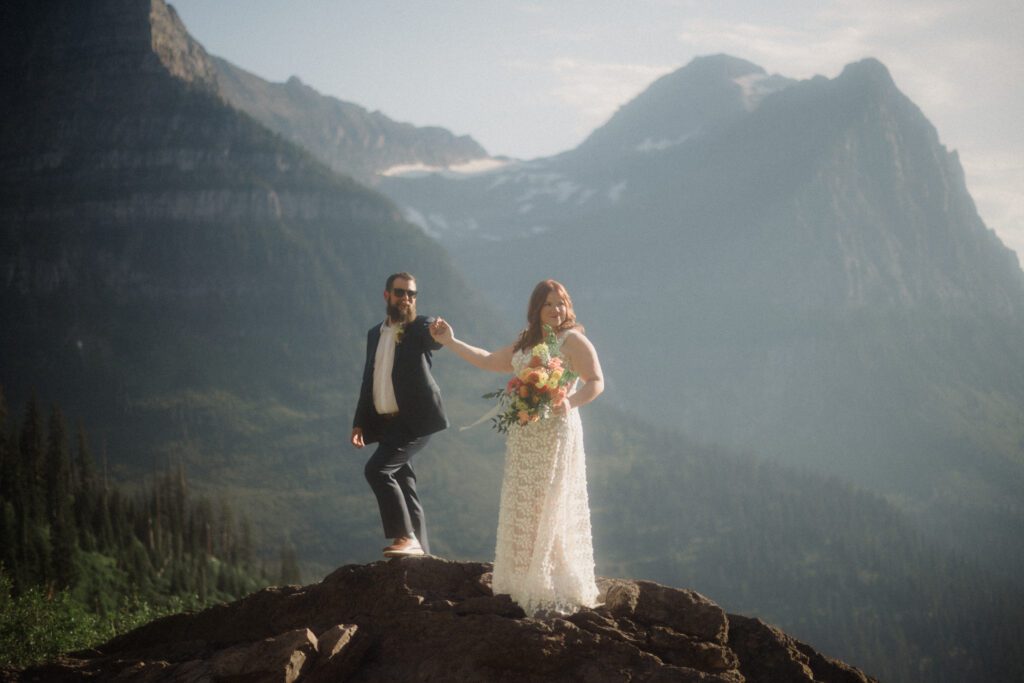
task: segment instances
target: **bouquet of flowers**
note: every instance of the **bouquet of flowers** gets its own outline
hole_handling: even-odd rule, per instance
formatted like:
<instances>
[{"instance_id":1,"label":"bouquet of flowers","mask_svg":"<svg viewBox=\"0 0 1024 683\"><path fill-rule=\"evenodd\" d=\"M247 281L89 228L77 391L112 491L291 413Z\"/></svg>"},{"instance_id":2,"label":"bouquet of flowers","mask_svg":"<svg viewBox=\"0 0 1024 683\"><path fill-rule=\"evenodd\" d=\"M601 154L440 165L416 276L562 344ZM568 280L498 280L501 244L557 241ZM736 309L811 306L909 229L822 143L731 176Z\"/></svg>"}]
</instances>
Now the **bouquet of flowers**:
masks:
<instances>
[{"instance_id":1,"label":"bouquet of flowers","mask_svg":"<svg viewBox=\"0 0 1024 683\"><path fill-rule=\"evenodd\" d=\"M505 388L485 395L489 399L498 398L499 404L497 416L492 418L493 425L498 432L507 432L511 424L525 425L549 417L552 407L564 399L572 382L579 376L566 368L559 350L560 345L554 332L549 326L545 326L545 340L532 348L529 364L510 379Z\"/></svg>"}]
</instances>

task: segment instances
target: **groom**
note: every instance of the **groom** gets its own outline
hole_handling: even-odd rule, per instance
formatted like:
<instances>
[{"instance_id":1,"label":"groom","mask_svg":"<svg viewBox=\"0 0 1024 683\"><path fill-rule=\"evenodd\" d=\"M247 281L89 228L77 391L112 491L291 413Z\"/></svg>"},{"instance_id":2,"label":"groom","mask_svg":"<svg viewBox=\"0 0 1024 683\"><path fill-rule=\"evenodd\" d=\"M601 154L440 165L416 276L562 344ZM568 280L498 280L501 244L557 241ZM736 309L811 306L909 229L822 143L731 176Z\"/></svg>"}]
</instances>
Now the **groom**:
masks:
<instances>
[{"instance_id":1,"label":"groom","mask_svg":"<svg viewBox=\"0 0 1024 683\"><path fill-rule=\"evenodd\" d=\"M414 277L405 271L388 276L384 293L388 318L368 331L366 357L361 387L350 441L357 449L377 441L378 447L366 464L364 473L377 499L386 537L394 542L383 550L386 557L398 557L430 553L424 514L416 489L416 477L411 465L411 458L426 446L430 435L448 427L439 389L430 372L431 352L441 348L428 332L431 319L416 315L417 284Z\"/></svg>"}]
</instances>

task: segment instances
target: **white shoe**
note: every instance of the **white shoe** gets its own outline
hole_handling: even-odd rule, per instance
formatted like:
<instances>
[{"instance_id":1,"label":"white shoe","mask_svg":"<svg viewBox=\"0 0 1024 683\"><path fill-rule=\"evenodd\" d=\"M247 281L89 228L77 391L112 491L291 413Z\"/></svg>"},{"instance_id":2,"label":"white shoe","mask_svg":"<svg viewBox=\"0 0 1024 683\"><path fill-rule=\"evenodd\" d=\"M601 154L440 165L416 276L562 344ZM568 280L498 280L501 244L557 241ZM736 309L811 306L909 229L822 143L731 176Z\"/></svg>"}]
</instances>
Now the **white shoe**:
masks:
<instances>
[{"instance_id":1,"label":"white shoe","mask_svg":"<svg viewBox=\"0 0 1024 683\"><path fill-rule=\"evenodd\" d=\"M395 557L420 556L425 554L418 540L414 538L397 539L395 543L383 549L383 553L385 557Z\"/></svg>"}]
</instances>

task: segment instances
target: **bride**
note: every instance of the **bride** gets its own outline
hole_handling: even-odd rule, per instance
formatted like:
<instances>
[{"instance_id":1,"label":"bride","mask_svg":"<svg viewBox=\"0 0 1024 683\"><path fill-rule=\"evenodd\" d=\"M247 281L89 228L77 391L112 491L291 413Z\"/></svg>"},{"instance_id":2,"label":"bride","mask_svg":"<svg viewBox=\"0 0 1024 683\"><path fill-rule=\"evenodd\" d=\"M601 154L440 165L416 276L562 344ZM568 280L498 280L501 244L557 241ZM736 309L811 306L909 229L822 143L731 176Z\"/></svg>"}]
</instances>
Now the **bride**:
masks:
<instances>
[{"instance_id":1,"label":"bride","mask_svg":"<svg viewBox=\"0 0 1024 683\"><path fill-rule=\"evenodd\" d=\"M534 289L528 304L528 325L516 342L493 353L456 339L452 327L440 317L430 327L434 339L474 366L490 371L517 374L534 362L533 349L553 337L553 353L560 357L566 371L576 374L583 384L580 388L575 380L554 395L549 413L545 417L529 419L525 413L509 423L492 585L494 594L508 594L528 615L571 614L583 606L595 606L597 597L581 423L577 408L595 399L604 390L603 379L596 351L577 323L569 295L563 285L551 279L540 282Z\"/></svg>"}]
</instances>

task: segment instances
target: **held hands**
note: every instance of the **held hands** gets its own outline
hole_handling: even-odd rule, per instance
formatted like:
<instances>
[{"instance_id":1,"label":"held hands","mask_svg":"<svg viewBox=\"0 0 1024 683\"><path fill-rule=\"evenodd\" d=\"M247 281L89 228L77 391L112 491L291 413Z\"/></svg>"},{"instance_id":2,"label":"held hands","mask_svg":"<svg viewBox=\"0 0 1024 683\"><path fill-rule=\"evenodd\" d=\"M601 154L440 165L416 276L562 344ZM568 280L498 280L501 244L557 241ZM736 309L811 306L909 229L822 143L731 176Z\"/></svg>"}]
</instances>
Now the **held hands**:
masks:
<instances>
[{"instance_id":1,"label":"held hands","mask_svg":"<svg viewBox=\"0 0 1024 683\"><path fill-rule=\"evenodd\" d=\"M442 318L439 317L430 325L429 330L431 335L435 341L443 345L449 344L454 339L453 328Z\"/></svg>"}]
</instances>

